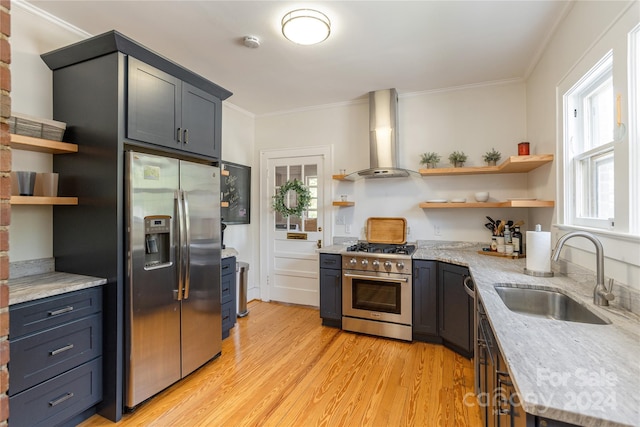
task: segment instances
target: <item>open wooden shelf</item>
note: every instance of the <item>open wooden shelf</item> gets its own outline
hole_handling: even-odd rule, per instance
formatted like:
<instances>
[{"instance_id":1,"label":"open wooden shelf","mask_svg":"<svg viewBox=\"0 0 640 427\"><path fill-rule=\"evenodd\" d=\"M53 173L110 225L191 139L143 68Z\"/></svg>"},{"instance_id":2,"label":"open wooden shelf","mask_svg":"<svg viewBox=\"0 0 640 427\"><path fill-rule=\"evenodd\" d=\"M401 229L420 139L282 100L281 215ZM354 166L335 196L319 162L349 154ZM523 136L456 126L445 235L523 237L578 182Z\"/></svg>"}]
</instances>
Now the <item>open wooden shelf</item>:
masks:
<instances>
[{"instance_id":1,"label":"open wooden shelf","mask_svg":"<svg viewBox=\"0 0 640 427\"><path fill-rule=\"evenodd\" d=\"M333 201L333 206L343 207L347 207L354 206L355 204L355 202L351 201Z\"/></svg>"},{"instance_id":2,"label":"open wooden shelf","mask_svg":"<svg viewBox=\"0 0 640 427\"><path fill-rule=\"evenodd\" d=\"M229 207L229 202L224 202L224 201L220 203L220 205L222 208L226 208Z\"/></svg>"},{"instance_id":3,"label":"open wooden shelf","mask_svg":"<svg viewBox=\"0 0 640 427\"><path fill-rule=\"evenodd\" d=\"M11 140L10 144L11 148L29 151L54 154L62 154L75 153L79 150L77 144L63 142L44 139L14 134L10 134Z\"/></svg>"},{"instance_id":4,"label":"open wooden shelf","mask_svg":"<svg viewBox=\"0 0 640 427\"><path fill-rule=\"evenodd\" d=\"M231 173L227 170L221 170L221 175L224 176L229 176L230 174Z\"/></svg>"},{"instance_id":5,"label":"open wooden shelf","mask_svg":"<svg viewBox=\"0 0 640 427\"><path fill-rule=\"evenodd\" d=\"M511 156L499 165L495 166L473 167L445 168L421 169L418 172L423 176L436 176L459 175L494 174L517 173L525 173L535 169L545 164L552 162L554 157L553 154L543 154L539 155L517 156Z\"/></svg>"},{"instance_id":6,"label":"open wooden shelf","mask_svg":"<svg viewBox=\"0 0 640 427\"><path fill-rule=\"evenodd\" d=\"M12 196L10 201L11 205L78 205L78 197L54 197L32 196Z\"/></svg>"},{"instance_id":7,"label":"open wooden shelf","mask_svg":"<svg viewBox=\"0 0 640 427\"><path fill-rule=\"evenodd\" d=\"M339 180L343 181L347 179L344 178L348 175L344 174L339 174L335 175L332 175L332 179L335 180Z\"/></svg>"},{"instance_id":8,"label":"open wooden shelf","mask_svg":"<svg viewBox=\"0 0 640 427\"><path fill-rule=\"evenodd\" d=\"M452 203L448 202L444 203L435 203L423 202L419 204L419 208L430 209L466 208L526 208L549 207L554 207L554 201L532 200L510 200L512 201L498 202L478 202L456 203Z\"/></svg>"}]
</instances>

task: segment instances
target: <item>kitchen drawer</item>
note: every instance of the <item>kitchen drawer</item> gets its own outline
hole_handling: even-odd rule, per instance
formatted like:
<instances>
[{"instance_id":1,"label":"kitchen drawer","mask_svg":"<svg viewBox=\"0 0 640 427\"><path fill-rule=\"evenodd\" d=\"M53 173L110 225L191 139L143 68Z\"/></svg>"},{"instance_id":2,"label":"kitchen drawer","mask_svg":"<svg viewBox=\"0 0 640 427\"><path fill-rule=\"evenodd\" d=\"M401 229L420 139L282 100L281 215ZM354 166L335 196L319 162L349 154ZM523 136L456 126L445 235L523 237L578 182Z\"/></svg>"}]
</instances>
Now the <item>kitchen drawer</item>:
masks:
<instances>
[{"instance_id":1,"label":"kitchen drawer","mask_svg":"<svg viewBox=\"0 0 640 427\"><path fill-rule=\"evenodd\" d=\"M10 339L12 340L23 335L46 329L102 311L102 287L92 288L19 304L10 307Z\"/></svg>"},{"instance_id":2,"label":"kitchen drawer","mask_svg":"<svg viewBox=\"0 0 640 427\"><path fill-rule=\"evenodd\" d=\"M27 426L31 427L42 426L53 426L66 421L102 400L102 358L100 357L16 395L9 397L10 412L9 425L13 427ZM14 382L13 375L11 381Z\"/></svg>"},{"instance_id":3,"label":"kitchen drawer","mask_svg":"<svg viewBox=\"0 0 640 427\"><path fill-rule=\"evenodd\" d=\"M224 339L229 335L229 330L234 326L236 319L236 310L235 303L232 301L227 303L222 304L221 310L222 320L222 333Z\"/></svg>"},{"instance_id":4,"label":"kitchen drawer","mask_svg":"<svg viewBox=\"0 0 640 427\"><path fill-rule=\"evenodd\" d=\"M222 276L229 275L235 275L236 271L236 258L234 257L230 257L226 258L223 258L221 262L221 274Z\"/></svg>"},{"instance_id":5,"label":"kitchen drawer","mask_svg":"<svg viewBox=\"0 0 640 427\"><path fill-rule=\"evenodd\" d=\"M335 254L320 254L320 268L337 269L341 269L341 255Z\"/></svg>"},{"instance_id":6,"label":"kitchen drawer","mask_svg":"<svg viewBox=\"0 0 640 427\"><path fill-rule=\"evenodd\" d=\"M232 302L235 298L234 299L234 294L236 291L235 274L231 275L232 274L228 274L221 277L221 303L224 304L228 302Z\"/></svg>"},{"instance_id":7,"label":"kitchen drawer","mask_svg":"<svg viewBox=\"0 0 640 427\"><path fill-rule=\"evenodd\" d=\"M9 395L13 396L22 391L41 382L49 379L66 371L101 355L102 351L102 327L101 314L95 314L84 318L15 340L10 341L10 359L9 366L11 377Z\"/></svg>"}]
</instances>

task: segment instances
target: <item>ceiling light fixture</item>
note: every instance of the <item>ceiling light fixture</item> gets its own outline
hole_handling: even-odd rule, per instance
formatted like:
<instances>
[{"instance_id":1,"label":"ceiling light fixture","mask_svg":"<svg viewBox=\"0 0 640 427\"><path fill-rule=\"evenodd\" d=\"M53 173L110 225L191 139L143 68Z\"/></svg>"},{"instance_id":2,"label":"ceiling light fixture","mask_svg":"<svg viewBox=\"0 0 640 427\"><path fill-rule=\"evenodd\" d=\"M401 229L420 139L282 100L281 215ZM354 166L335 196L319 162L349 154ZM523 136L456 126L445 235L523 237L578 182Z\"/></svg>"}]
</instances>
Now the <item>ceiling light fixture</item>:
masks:
<instances>
[{"instance_id":1,"label":"ceiling light fixture","mask_svg":"<svg viewBox=\"0 0 640 427\"><path fill-rule=\"evenodd\" d=\"M303 45L311 45L319 43L327 39L330 33L331 24L329 18L324 14L318 11L310 9L298 9L290 12L285 15L282 20L282 33L286 38L295 43Z\"/></svg>"}]
</instances>

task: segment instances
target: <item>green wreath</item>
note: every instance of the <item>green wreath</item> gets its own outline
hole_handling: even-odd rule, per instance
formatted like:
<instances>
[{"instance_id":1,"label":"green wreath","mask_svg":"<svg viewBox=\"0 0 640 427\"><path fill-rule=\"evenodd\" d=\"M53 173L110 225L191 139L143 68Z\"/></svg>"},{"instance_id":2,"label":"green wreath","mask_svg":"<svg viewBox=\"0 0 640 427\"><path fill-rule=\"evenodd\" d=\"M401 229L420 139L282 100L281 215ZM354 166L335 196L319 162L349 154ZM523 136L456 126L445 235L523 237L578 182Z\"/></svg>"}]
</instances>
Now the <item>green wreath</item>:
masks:
<instances>
[{"instance_id":1,"label":"green wreath","mask_svg":"<svg viewBox=\"0 0 640 427\"><path fill-rule=\"evenodd\" d=\"M273 209L285 217L292 216L302 217L303 212L309 207L311 200L311 195L309 189L303 185L302 181L295 179L292 181L290 180L286 182L278 189L273 197ZM287 198L287 193L290 191L295 191L297 195L297 205L293 207L287 207L285 201Z\"/></svg>"}]
</instances>

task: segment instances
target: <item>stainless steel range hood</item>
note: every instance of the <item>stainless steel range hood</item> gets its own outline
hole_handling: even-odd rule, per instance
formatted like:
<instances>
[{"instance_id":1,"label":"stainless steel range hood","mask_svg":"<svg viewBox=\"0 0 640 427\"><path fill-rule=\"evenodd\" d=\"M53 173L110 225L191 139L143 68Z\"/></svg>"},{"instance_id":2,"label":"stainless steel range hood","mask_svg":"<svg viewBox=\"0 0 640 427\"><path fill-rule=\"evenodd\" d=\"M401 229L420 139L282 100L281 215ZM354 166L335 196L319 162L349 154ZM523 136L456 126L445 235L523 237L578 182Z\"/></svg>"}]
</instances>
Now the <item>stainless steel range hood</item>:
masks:
<instances>
[{"instance_id":1,"label":"stainless steel range hood","mask_svg":"<svg viewBox=\"0 0 640 427\"><path fill-rule=\"evenodd\" d=\"M384 178L407 177L413 174L418 175L418 173L398 166L399 149L398 134L398 97L396 88L369 92L369 109L370 117L369 121L370 135L370 168L349 174L344 179L353 180L364 178Z\"/></svg>"}]
</instances>

